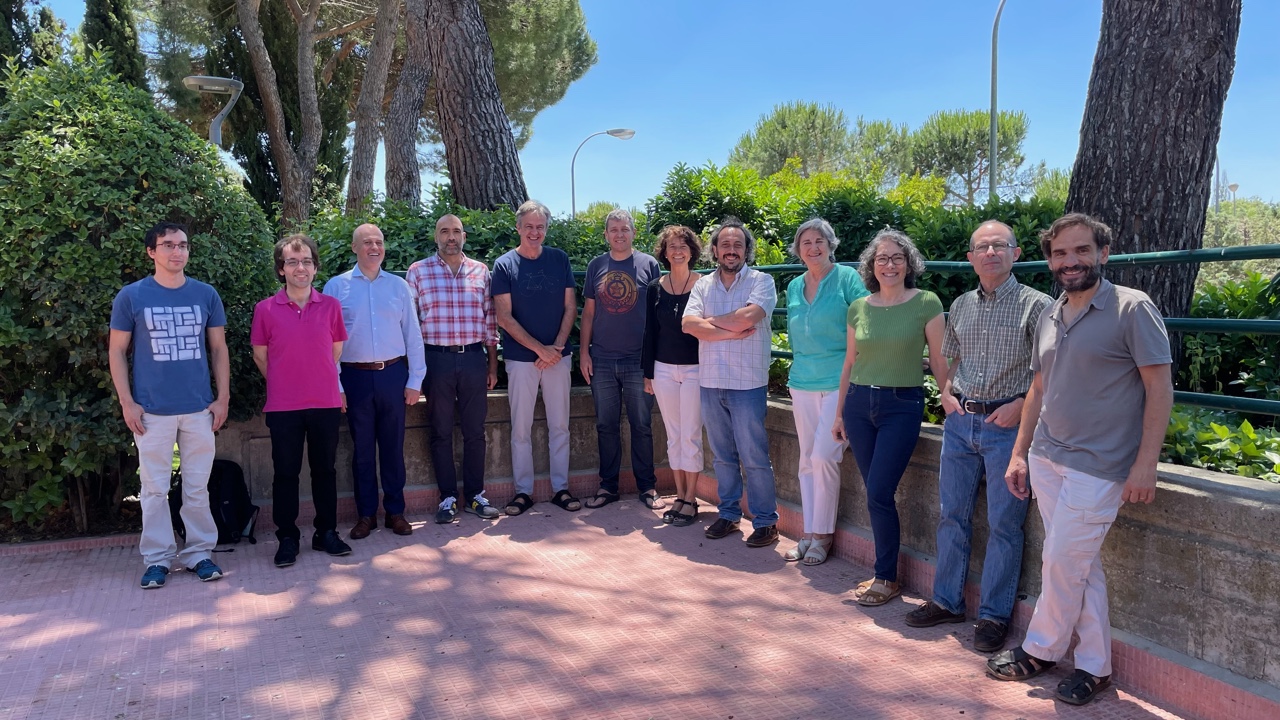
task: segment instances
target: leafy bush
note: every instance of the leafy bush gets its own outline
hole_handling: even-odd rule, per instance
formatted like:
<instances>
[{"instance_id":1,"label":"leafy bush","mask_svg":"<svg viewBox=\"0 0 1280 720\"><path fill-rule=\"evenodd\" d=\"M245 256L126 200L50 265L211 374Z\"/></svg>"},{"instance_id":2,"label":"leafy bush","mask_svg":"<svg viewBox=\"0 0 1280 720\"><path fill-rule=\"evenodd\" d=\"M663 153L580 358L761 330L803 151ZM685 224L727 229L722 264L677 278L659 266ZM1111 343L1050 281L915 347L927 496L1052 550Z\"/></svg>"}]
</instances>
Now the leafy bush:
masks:
<instances>
[{"instance_id":1,"label":"leafy bush","mask_svg":"<svg viewBox=\"0 0 1280 720\"><path fill-rule=\"evenodd\" d=\"M1169 462L1280 483L1280 431L1273 428L1256 428L1247 420L1241 420L1234 414L1197 408L1179 406L1174 409L1166 435L1162 459Z\"/></svg>"},{"instance_id":2,"label":"leafy bush","mask_svg":"<svg viewBox=\"0 0 1280 720\"><path fill-rule=\"evenodd\" d=\"M108 323L113 296L124 285L149 274L153 268L142 243L145 230L162 219L187 223L193 248L189 274L217 287L226 305L232 376L231 406L234 417L248 417L261 406L262 382L252 364L248 338L253 303L276 288L271 271L269 226L261 211L226 171L213 147L158 110L145 92L124 85L111 76L102 57L96 55L74 66L61 63L6 77L7 100L0 113L0 275L0 503L16 521L39 522L45 513L63 502L67 488L76 491L72 508L82 529L88 520L84 510L116 509L123 494L122 478L135 478L132 439L120 415L110 379L107 356Z\"/></svg>"},{"instance_id":3,"label":"leafy bush","mask_svg":"<svg viewBox=\"0 0 1280 720\"><path fill-rule=\"evenodd\" d=\"M1177 385L1193 391L1261 398L1277 398L1280 394L1280 336L1270 335L1212 333L1186 333L1183 340L1185 362L1181 366ZM1280 307L1276 291L1280 281L1270 281L1256 273L1249 272L1242 281L1228 280L1219 285L1208 284L1201 287L1193 298L1190 315L1196 318L1258 319L1280 319Z\"/></svg>"}]
</instances>

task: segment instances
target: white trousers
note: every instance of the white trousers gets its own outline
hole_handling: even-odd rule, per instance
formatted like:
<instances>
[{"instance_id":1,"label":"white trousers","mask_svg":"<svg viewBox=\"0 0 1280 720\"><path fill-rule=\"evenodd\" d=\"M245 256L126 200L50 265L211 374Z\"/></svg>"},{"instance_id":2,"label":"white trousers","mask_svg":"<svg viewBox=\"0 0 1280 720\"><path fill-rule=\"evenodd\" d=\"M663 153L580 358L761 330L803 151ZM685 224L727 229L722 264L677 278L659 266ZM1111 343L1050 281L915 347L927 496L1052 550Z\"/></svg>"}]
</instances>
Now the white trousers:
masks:
<instances>
[{"instance_id":1,"label":"white trousers","mask_svg":"<svg viewBox=\"0 0 1280 720\"><path fill-rule=\"evenodd\" d=\"M1066 655L1074 632L1079 638L1074 655L1074 666L1099 677L1111 675L1111 638L1107 589L1100 555L1101 547L1122 503L1123 483L1106 480L1076 471L1032 453L1028 460L1030 484L1035 495L1046 533L1042 557L1042 589L1022 647L1028 653L1043 660L1058 661Z\"/></svg>"},{"instance_id":2,"label":"white trousers","mask_svg":"<svg viewBox=\"0 0 1280 720\"><path fill-rule=\"evenodd\" d=\"M671 469L699 473L704 467L702 440L701 400L698 365L675 365L655 361L654 374L652 385L666 432L668 464Z\"/></svg>"},{"instance_id":3,"label":"white trousers","mask_svg":"<svg viewBox=\"0 0 1280 720\"><path fill-rule=\"evenodd\" d=\"M831 432L836 415L837 391L817 392L791 388L790 392L793 402L793 414L799 446L799 458L797 475L801 494L804 533L834 534L840 487L840 474L839 465L848 444L834 439Z\"/></svg>"},{"instance_id":4,"label":"white trousers","mask_svg":"<svg viewBox=\"0 0 1280 720\"><path fill-rule=\"evenodd\" d=\"M145 435L133 435L138 452L141 487L140 499L143 527L139 548L146 566L159 565L169 568L176 561L189 568L210 557L217 543L218 534L209 505L208 482L216 449L211 414L207 409L196 413L169 416L144 413L142 417ZM183 500L180 516L185 527L186 541L182 552L178 551L168 500L171 482L174 444L178 444L181 466Z\"/></svg>"},{"instance_id":5,"label":"white trousers","mask_svg":"<svg viewBox=\"0 0 1280 720\"><path fill-rule=\"evenodd\" d=\"M571 355L563 357L556 365L540 371L533 362L506 361L511 419L511 461L516 492L532 495L534 486L534 470L532 446L532 428L537 397L541 388L548 430L549 468L552 490L556 492L568 488L570 388Z\"/></svg>"}]
</instances>

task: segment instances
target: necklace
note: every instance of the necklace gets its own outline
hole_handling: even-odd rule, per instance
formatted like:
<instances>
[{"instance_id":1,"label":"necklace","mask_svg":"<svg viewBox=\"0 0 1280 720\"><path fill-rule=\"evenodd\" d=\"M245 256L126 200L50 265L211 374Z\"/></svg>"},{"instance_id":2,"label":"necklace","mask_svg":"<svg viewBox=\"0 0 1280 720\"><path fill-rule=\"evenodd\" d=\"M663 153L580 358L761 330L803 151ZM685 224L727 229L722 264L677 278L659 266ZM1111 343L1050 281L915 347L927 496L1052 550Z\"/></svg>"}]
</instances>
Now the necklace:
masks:
<instances>
[{"instance_id":1,"label":"necklace","mask_svg":"<svg viewBox=\"0 0 1280 720\"><path fill-rule=\"evenodd\" d=\"M694 274L691 270L685 282L683 290L680 293L672 292L673 298L673 313L675 317L680 317L683 313L684 308L680 302L679 298L687 293L693 281ZM670 282L673 292L675 289L674 279L669 277Z\"/></svg>"}]
</instances>

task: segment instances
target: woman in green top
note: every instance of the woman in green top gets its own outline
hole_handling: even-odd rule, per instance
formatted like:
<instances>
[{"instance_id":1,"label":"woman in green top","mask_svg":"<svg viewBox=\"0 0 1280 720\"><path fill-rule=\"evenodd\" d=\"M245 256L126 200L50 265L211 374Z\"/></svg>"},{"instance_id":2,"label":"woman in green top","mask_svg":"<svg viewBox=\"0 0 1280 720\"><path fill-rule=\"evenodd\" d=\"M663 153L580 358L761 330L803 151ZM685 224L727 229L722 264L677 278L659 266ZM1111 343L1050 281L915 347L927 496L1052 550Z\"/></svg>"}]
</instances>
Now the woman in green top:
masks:
<instances>
[{"instance_id":1,"label":"woman in green top","mask_svg":"<svg viewBox=\"0 0 1280 720\"><path fill-rule=\"evenodd\" d=\"M805 534L796 547L784 556L787 561L803 561L807 566L824 563L833 541L840 486L839 464L847 444L830 433L837 414L839 373L846 346L846 320L849 303L868 294L855 268L834 264L834 254L839 242L830 223L816 217L800 225L789 251L806 265L806 271L787 286L788 335L793 355L788 384L793 402L793 413L799 445L798 477Z\"/></svg>"},{"instance_id":2,"label":"woman in green top","mask_svg":"<svg viewBox=\"0 0 1280 720\"><path fill-rule=\"evenodd\" d=\"M942 303L933 293L916 289L916 279L924 270L923 259L910 238L899 231L884 229L875 236L860 257L859 272L872 295L853 301L848 310L847 344L838 393L839 408L833 429L834 438L848 440L866 487L868 508L876 550L875 577L859 585L854 594L861 605L879 606L900 594L897 572L901 533L894 495L916 445L923 416L924 399L922 357L927 342L930 367L935 377L946 378L947 365L942 353L944 323Z\"/></svg>"}]
</instances>

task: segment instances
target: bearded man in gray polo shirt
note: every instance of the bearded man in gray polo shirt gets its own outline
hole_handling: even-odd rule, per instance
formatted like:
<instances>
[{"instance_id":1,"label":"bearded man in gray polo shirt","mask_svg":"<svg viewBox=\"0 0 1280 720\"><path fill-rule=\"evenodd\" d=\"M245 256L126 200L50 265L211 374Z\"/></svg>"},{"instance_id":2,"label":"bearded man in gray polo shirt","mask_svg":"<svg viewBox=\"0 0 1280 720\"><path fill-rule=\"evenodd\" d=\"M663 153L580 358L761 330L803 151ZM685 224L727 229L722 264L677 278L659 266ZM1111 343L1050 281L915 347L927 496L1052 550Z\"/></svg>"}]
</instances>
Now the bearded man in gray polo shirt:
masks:
<instances>
[{"instance_id":1,"label":"bearded man in gray polo shirt","mask_svg":"<svg viewBox=\"0 0 1280 720\"><path fill-rule=\"evenodd\" d=\"M1024 406L1021 427L1005 477L1009 490L1019 497L1028 496L1028 474L1045 527L1041 594L1022 647L997 655L986 663L988 674L999 680L1026 680L1041 674L1066 655L1074 633L1080 637L1074 653L1075 672L1057 686L1056 699L1075 705L1086 704L1111 683L1110 628L1106 584L1100 557L1101 545L1123 502L1152 502L1156 493L1157 465L1172 406L1171 359L1167 333L1158 310L1145 293L1101 279L1101 267L1109 258L1111 228L1089 216L1073 212L1055 221L1041 236L1041 246L1056 281L1065 291L1041 318L1033 345L1032 365L1035 375Z\"/></svg>"}]
</instances>

